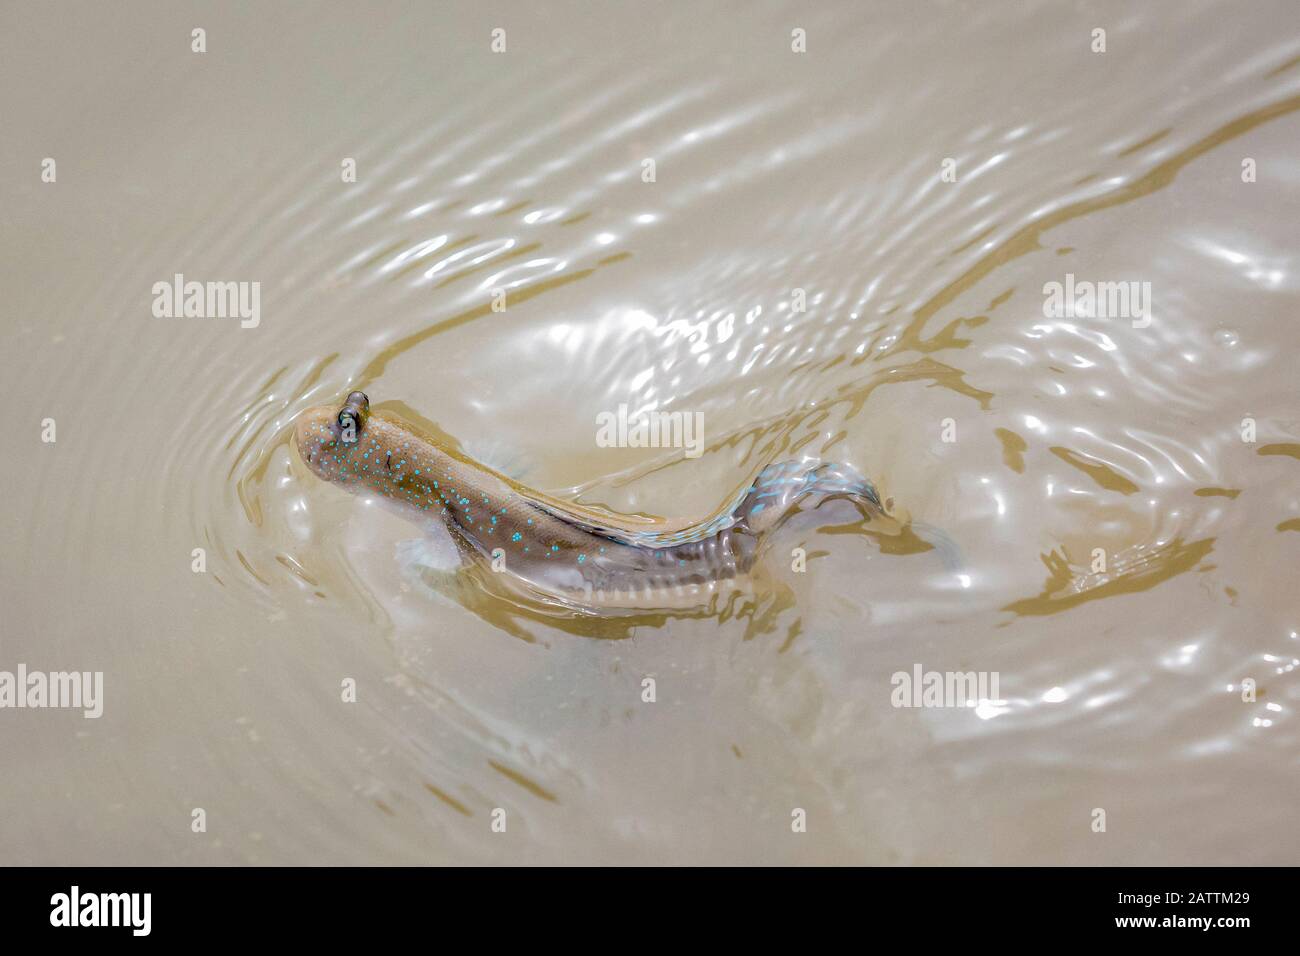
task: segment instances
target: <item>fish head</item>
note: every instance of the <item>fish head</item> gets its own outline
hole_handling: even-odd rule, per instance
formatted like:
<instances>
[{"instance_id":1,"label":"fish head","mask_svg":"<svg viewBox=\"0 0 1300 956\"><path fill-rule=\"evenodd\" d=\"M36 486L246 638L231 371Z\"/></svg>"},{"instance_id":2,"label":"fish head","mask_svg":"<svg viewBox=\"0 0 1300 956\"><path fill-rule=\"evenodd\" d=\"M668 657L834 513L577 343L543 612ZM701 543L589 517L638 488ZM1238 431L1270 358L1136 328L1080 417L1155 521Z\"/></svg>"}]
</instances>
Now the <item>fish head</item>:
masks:
<instances>
[{"instance_id":1,"label":"fish head","mask_svg":"<svg viewBox=\"0 0 1300 956\"><path fill-rule=\"evenodd\" d=\"M346 481L355 478L360 470L361 458L364 454L366 424L369 420L369 403L363 392L353 392L342 406L319 406L307 409L298 415L294 424L294 445L302 461L320 478L330 481Z\"/></svg>"}]
</instances>

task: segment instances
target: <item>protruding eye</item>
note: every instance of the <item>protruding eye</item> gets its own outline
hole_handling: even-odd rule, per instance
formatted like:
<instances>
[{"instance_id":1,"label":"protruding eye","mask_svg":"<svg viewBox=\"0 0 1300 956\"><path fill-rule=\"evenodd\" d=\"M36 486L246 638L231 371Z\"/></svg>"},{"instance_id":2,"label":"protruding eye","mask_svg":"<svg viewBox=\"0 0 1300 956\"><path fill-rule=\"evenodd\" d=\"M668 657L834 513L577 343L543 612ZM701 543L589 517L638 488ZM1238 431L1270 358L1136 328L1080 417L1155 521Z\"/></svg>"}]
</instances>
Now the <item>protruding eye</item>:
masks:
<instances>
[{"instance_id":1,"label":"protruding eye","mask_svg":"<svg viewBox=\"0 0 1300 956\"><path fill-rule=\"evenodd\" d=\"M360 391L350 393L344 405L339 412L337 418L342 440L346 443L354 443L369 416L369 400L365 393Z\"/></svg>"}]
</instances>

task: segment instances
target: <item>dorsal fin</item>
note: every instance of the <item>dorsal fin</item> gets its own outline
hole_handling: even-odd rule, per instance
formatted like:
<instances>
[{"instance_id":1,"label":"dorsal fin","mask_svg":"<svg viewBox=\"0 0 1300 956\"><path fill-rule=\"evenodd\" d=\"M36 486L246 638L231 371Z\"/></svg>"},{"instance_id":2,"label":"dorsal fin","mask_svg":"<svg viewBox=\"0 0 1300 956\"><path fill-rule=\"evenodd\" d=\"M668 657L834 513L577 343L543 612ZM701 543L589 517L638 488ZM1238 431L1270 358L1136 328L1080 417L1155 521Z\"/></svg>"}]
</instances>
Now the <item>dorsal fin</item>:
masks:
<instances>
[{"instance_id":1,"label":"dorsal fin","mask_svg":"<svg viewBox=\"0 0 1300 956\"><path fill-rule=\"evenodd\" d=\"M710 517L696 523L684 525L642 515L629 515L558 499L522 486L515 486L516 493L547 513L592 534L625 544L644 547L666 547L706 539L735 524L734 513L745 495L743 490L735 495Z\"/></svg>"}]
</instances>

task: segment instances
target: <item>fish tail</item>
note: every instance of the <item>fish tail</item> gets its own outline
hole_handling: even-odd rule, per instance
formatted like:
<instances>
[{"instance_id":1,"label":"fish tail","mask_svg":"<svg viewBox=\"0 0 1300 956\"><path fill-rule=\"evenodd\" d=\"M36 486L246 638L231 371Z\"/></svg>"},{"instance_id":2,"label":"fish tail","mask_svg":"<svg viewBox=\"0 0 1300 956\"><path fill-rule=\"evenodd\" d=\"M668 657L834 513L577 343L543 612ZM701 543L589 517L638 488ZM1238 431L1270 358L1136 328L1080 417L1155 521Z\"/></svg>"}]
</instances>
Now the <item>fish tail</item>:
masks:
<instances>
[{"instance_id":1,"label":"fish tail","mask_svg":"<svg viewBox=\"0 0 1300 956\"><path fill-rule=\"evenodd\" d=\"M884 509L875 486L852 466L841 463L827 463L812 461L787 461L769 465L758 476L733 513L734 520L755 535L770 531L797 510L810 510L831 499L848 499L882 513Z\"/></svg>"}]
</instances>

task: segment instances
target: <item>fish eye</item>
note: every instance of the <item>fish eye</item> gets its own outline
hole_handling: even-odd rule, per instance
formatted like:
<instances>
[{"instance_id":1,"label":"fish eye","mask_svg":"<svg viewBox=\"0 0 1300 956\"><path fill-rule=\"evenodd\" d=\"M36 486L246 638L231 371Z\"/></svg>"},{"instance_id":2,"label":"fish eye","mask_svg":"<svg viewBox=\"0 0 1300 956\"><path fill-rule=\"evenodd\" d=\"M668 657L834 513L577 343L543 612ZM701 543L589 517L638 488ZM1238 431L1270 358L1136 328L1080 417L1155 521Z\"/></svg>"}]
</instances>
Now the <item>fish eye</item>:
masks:
<instances>
[{"instance_id":1,"label":"fish eye","mask_svg":"<svg viewBox=\"0 0 1300 956\"><path fill-rule=\"evenodd\" d=\"M360 391L354 391L348 395L347 399L337 416L337 422L340 429L343 442L348 444L355 443L358 435L369 416L369 400L365 393Z\"/></svg>"}]
</instances>

